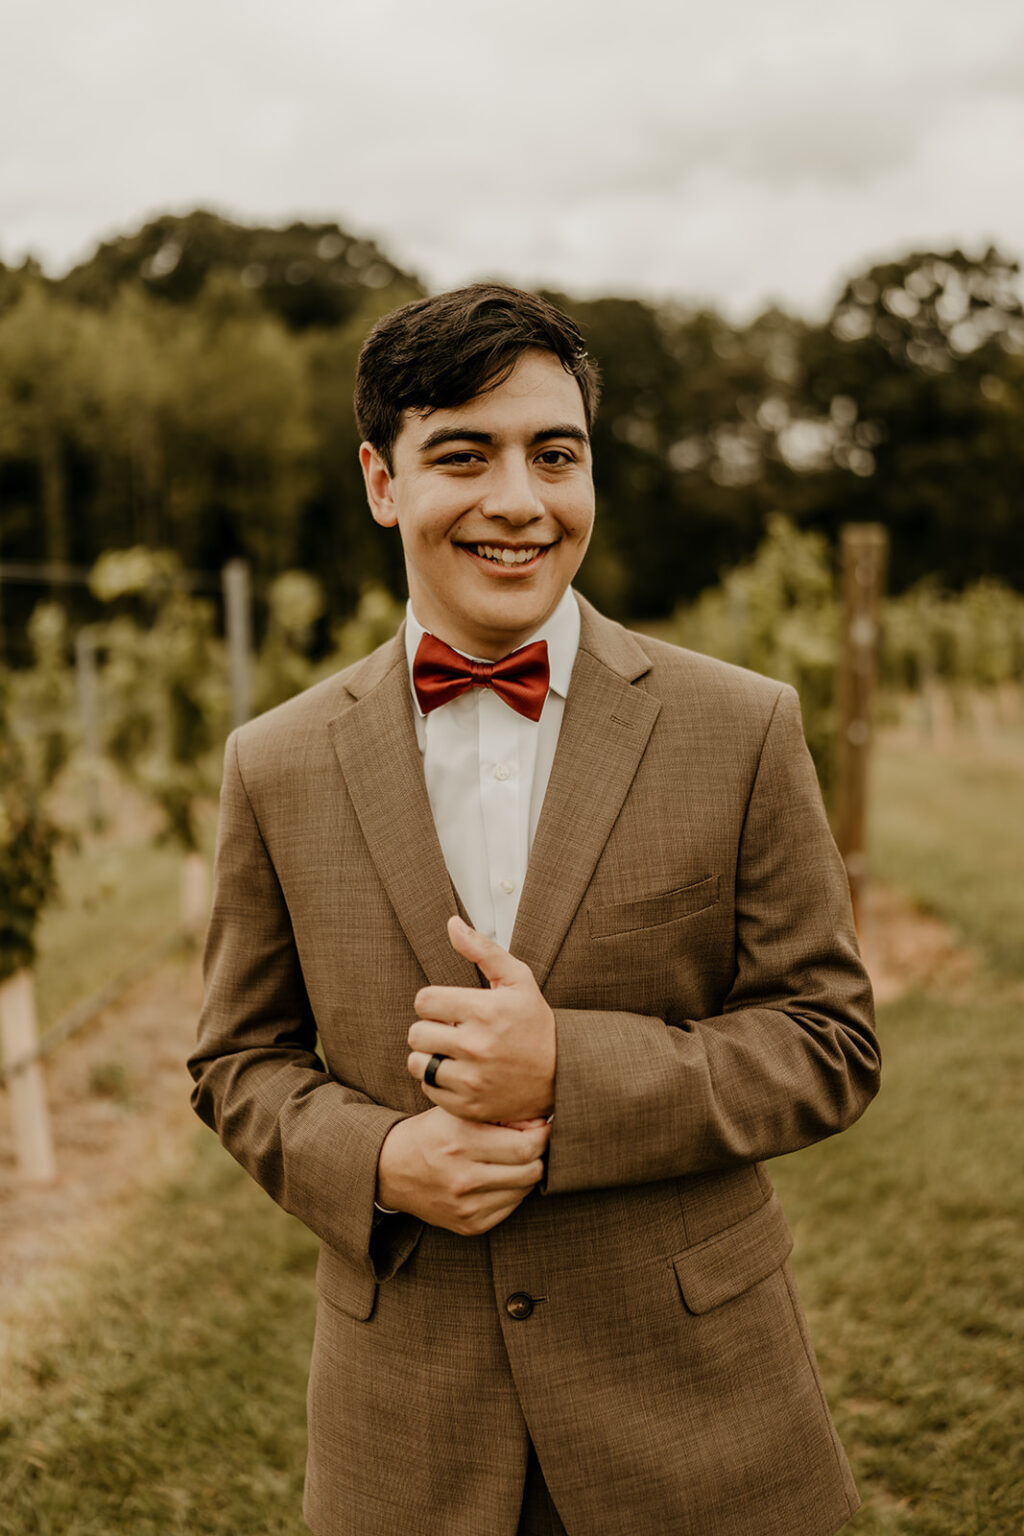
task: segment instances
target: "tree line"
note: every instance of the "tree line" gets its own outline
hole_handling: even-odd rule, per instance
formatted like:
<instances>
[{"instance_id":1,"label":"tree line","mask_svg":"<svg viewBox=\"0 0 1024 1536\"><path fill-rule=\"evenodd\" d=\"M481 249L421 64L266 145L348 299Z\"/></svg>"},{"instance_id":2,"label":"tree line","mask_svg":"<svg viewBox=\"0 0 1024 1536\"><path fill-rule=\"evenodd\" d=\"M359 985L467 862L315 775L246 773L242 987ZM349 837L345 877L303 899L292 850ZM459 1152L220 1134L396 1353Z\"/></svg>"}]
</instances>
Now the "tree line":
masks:
<instances>
[{"instance_id":1,"label":"tree line","mask_svg":"<svg viewBox=\"0 0 1024 1536\"><path fill-rule=\"evenodd\" d=\"M57 281L32 266L0 269L0 565L90 567L105 550L138 546L174 549L187 570L216 571L235 555L249 560L262 595L284 569L314 571L326 590L320 641L329 644L329 624L353 612L367 583L402 592L400 549L366 513L350 402L355 358L375 317L425 289L376 245L331 224L249 229L199 211L155 219L138 232L101 245L90 259ZM1024 543L1016 523L1024 497L1024 323L1015 262L992 248L981 254L918 252L874 266L844 284L827 319L815 324L775 309L739 326L711 310L614 297L585 300L550 294L578 318L606 379L594 442L599 518L579 586L609 613L624 618L663 618L753 554L771 513L832 541L844 521L878 521L890 530L892 590L903 591L925 577L952 591L991 575L1024 589ZM7 655L17 663L29 612L45 591L0 580ZM85 586L68 596L77 622L96 616Z\"/></svg>"}]
</instances>

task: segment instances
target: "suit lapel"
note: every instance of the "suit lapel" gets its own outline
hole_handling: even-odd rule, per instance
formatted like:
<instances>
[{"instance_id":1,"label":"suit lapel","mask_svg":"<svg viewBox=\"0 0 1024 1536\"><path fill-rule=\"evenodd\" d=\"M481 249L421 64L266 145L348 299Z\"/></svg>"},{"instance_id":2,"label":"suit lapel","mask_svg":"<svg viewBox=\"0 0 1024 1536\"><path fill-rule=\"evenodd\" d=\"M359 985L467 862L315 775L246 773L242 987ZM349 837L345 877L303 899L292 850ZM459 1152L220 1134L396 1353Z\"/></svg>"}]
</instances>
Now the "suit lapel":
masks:
<instances>
[{"instance_id":1,"label":"suit lapel","mask_svg":"<svg viewBox=\"0 0 1024 1536\"><path fill-rule=\"evenodd\" d=\"M399 922L431 984L477 986L476 969L453 950L447 938L446 921L458 908L435 829L416 741L402 630L394 640L366 660L346 681L355 702L328 723L328 729L367 847Z\"/></svg>"},{"instance_id":2,"label":"suit lapel","mask_svg":"<svg viewBox=\"0 0 1024 1536\"><path fill-rule=\"evenodd\" d=\"M531 853L510 950L531 967L539 985L543 987L638 769L661 703L633 683L649 669L650 661L633 637L581 600L581 644L576 658L551 775Z\"/></svg>"}]
</instances>

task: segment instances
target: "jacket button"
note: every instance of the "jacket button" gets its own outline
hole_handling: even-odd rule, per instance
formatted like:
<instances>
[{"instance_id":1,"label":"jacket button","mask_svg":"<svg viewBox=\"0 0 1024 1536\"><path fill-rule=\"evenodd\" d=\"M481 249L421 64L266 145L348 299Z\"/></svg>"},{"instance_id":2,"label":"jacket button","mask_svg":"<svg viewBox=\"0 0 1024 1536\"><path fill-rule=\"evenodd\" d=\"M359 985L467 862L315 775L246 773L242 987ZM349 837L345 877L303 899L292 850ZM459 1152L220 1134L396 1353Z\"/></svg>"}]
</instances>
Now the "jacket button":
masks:
<instances>
[{"instance_id":1,"label":"jacket button","mask_svg":"<svg viewBox=\"0 0 1024 1536\"><path fill-rule=\"evenodd\" d=\"M513 1320L524 1320L530 1317L534 1309L534 1299L526 1293L518 1292L510 1295L505 1302L505 1310Z\"/></svg>"}]
</instances>

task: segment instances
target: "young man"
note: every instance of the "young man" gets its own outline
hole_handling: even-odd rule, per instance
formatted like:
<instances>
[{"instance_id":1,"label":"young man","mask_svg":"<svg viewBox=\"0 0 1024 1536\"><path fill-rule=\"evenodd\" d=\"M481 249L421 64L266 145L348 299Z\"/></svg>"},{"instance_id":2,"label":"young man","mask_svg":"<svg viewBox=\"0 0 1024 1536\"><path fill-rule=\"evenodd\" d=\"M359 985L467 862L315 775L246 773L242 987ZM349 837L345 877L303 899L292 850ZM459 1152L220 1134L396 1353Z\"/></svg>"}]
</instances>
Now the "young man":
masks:
<instances>
[{"instance_id":1,"label":"young man","mask_svg":"<svg viewBox=\"0 0 1024 1536\"><path fill-rule=\"evenodd\" d=\"M402 538L411 600L403 631L373 655L234 734L227 749L206 1001L193 1068L196 1108L258 1182L321 1237L318 1316L310 1383L306 1518L316 1536L638 1536L829 1536L855 1511L857 1497L825 1404L787 1261L791 1240L762 1161L836 1133L859 1115L878 1087L869 986L857 955L843 870L829 834L792 689L621 629L574 595L569 585L586 551L594 510L589 439L598 381L573 322L543 301L504 287L478 286L409 305L379 321L362 351L355 397L370 510Z\"/></svg>"}]
</instances>

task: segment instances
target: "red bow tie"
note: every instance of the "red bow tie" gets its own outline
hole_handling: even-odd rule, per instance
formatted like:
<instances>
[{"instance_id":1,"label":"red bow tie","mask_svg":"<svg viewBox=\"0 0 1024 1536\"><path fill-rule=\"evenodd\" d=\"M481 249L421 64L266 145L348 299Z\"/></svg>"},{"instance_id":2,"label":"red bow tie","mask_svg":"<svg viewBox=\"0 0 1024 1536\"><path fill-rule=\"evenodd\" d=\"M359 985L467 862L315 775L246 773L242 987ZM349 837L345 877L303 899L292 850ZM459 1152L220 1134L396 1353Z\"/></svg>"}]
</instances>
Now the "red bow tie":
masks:
<instances>
[{"instance_id":1,"label":"red bow tie","mask_svg":"<svg viewBox=\"0 0 1024 1536\"><path fill-rule=\"evenodd\" d=\"M424 633L419 643L413 667L413 683L420 706L425 714L458 697L472 687L489 687L514 710L533 721L539 721L549 686L549 668L546 641L533 642L493 663L476 662L465 657L429 633Z\"/></svg>"}]
</instances>

